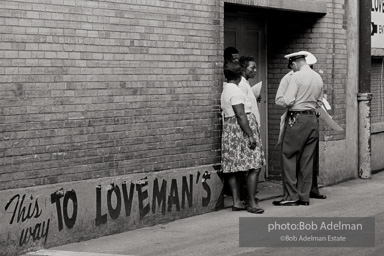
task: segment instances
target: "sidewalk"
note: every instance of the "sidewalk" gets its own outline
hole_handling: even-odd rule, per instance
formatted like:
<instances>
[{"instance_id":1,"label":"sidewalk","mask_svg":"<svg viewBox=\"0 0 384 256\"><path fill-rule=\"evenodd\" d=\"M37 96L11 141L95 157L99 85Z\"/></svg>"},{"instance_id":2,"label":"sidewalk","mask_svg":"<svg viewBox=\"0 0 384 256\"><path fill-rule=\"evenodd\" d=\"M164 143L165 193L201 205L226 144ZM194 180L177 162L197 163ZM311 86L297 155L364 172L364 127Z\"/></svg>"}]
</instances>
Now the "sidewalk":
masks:
<instances>
[{"instance_id":1,"label":"sidewalk","mask_svg":"<svg viewBox=\"0 0 384 256\"><path fill-rule=\"evenodd\" d=\"M110 256L127 255L186 256L190 255L209 256L213 255L228 256L236 255L240 256L261 255L293 256L308 255L346 255L350 256L371 255L381 255L384 248L384 171L374 175L371 180L365 180L357 179L321 189L322 193L329 197L325 200L312 199L309 206L272 206L272 199L282 195L281 184L267 181L260 184L258 196L260 200L260 206L266 210L264 214L251 214L245 211L234 212L229 208L222 210L154 226L135 230L83 242L70 244L36 252L27 255L52 256ZM376 248L299 248L239 247L239 217L252 217L257 218L270 217L366 217L369 216L376 216Z\"/></svg>"},{"instance_id":2,"label":"sidewalk","mask_svg":"<svg viewBox=\"0 0 384 256\"><path fill-rule=\"evenodd\" d=\"M258 186L258 192L256 196L259 200L260 202L280 197L283 195L283 191L282 187L281 182L275 181L270 181L266 180L264 181L259 183ZM227 195L224 199L224 208L227 208L232 206L232 197Z\"/></svg>"}]
</instances>

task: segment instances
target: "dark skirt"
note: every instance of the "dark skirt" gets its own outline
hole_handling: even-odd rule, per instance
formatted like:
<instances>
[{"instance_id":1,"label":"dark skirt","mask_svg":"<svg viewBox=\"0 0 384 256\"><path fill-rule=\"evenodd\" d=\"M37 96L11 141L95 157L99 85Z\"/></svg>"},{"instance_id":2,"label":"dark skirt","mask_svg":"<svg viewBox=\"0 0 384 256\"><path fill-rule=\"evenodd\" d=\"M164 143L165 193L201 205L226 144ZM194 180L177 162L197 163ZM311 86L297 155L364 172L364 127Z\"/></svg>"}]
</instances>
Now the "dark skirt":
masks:
<instances>
[{"instance_id":1,"label":"dark skirt","mask_svg":"<svg viewBox=\"0 0 384 256\"><path fill-rule=\"evenodd\" d=\"M254 114L247 114L248 121L254 137L256 140L256 147L254 150L250 149L248 145L249 143L248 136L241 128L237 121L236 116L227 118L224 118L222 140L222 157L221 164L223 173L231 173L243 171L248 171L251 169L257 169L262 167L266 162L260 135L259 128Z\"/></svg>"}]
</instances>

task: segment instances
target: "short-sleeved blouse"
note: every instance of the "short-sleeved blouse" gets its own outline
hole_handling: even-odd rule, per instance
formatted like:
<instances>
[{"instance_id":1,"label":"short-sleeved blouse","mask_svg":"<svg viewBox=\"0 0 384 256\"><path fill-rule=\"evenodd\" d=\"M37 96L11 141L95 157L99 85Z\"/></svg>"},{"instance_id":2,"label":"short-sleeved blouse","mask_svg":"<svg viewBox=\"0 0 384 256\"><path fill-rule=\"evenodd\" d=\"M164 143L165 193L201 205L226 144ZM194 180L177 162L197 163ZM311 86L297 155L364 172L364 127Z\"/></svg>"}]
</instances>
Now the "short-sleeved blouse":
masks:
<instances>
[{"instance_id":1,"label":"short-sleeved blouse","mask_svg":"<svg viewBox=\"0 0 384 256\"><path fill-rule=\"evenodd\" d=\"M252 107L251 101L249 100L247 96L236 84L230 83L224 83L223 90L221 97L221 108L225 117L229 117L236 116L232 107L233 105L244 104L244 107L245 113L251 113Z\"/></svg>"}]
</instances>

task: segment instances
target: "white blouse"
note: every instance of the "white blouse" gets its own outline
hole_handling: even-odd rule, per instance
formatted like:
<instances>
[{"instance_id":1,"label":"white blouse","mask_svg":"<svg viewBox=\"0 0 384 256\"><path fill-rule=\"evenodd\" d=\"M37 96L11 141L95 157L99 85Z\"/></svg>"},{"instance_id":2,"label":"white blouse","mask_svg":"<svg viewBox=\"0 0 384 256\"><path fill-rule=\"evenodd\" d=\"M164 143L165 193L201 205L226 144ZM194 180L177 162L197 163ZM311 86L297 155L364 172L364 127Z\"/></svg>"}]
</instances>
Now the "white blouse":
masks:
<instances>
[{"instance_id":1,"label":"white blouse","mask_svg":"<svg viewBox=\"0 0 384 256\"><path fill-rule=\"evenodd\" d=\"M231 83L224 83L223 87L223 91L221 95L221 108L223 112L224 117L230 117L235 116L234 110L233 110L232 106L234 105L243 104L244 106L245 113L251 113L252 109L252 105L246 94L235 84Z\"/></svg>"},{"instance_id":2,"label":"white blouse","mask_svg":"<svg viewBox=\"0 0 384 256\"><path fill-rule=\"evenodd\" d=\"M258 84L251 87L248 81L242 76L241 80L238 86L247 96L250 101L252 105L252 112L255 116L258 124L260 128L260 115L258 107L258 105L256 97L254 90L258 90L254 87L260 86Z\"/></svg>"}]
</instances>

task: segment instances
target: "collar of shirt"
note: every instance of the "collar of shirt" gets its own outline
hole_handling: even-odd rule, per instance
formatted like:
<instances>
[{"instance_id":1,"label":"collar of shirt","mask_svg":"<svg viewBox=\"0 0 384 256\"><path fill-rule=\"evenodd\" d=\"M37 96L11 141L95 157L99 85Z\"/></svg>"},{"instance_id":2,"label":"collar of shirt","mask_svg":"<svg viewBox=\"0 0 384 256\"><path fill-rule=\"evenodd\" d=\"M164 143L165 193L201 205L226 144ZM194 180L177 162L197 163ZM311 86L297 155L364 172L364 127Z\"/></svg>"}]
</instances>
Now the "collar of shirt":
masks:
<instances>
[{"instance_id":1,"label":"collar of shirt","mask_svg":"<svg viewBox=\"0 0 384 256\"><path fill-rule=\"evenodd\" d=\"M246 80L246 78L242 76L241 78L241 82L245 82L245 83L249 84L248 80Z\"/></svg>"},{"instance_id":2,"label":"collar of shirt","mask_svg":"<svg viewBox=\"0 0 384 256\"><path fill-rule=\"evenodd\" d=\"M305 64L307 65L302 66L300 69L300 71L309 70L310 70L312 69L308 66L310 65Z\"/></svg>"},{"instance_id":3,"label":"collar of shirt","mask_svg":"<svg viewBox=\"0 0 384 256\"><path fill-rule=\"evenodd\" d=\"M237 87L239 86L233 83L230 83L226 82L225 81L224 86L231 86L235 85Z\"/></svg>"}]
</instances>

